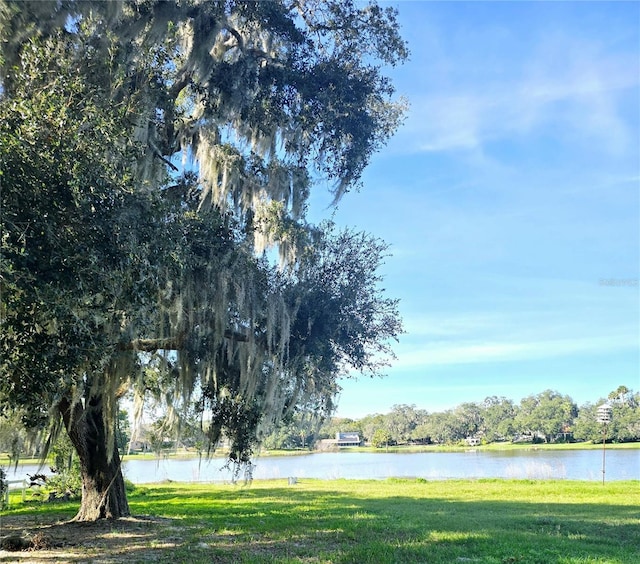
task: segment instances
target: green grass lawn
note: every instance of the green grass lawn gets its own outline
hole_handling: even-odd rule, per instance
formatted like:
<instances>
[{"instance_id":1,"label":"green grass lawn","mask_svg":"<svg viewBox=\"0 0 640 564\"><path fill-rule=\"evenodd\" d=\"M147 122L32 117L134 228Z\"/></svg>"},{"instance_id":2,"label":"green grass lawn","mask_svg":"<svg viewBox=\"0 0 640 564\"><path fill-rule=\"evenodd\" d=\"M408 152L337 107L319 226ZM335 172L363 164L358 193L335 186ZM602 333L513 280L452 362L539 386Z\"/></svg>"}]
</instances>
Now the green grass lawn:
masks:
<instances>
[{"instance_id":1,"label":"green grass lawn","mask_svg":"<svg viewBox=\"0 0 640 564\"><path fill-rule=\"evenodd\" d=\"M302 480L291 487L283 481L257 481L248 486L173 483L139 486L130 496L131 513L163 519L119 547L112 547L114 560L98 560L119 562L117 551L122 550L127 562L158 562L301 563L453 563L457 562L567 564L590 563L640 563L640 481L607 483L572 481L474 480L434 481L393 479L382 481L338 480L334 481ZM77 505L21 504L17 495L11 512L5 512L7 520L23 515L35 522L72 516ZM110 525L109 534L127 536L116 521ZM92 548L83 548L82 554L90 556Z\"/></svg>"}]
</instances>

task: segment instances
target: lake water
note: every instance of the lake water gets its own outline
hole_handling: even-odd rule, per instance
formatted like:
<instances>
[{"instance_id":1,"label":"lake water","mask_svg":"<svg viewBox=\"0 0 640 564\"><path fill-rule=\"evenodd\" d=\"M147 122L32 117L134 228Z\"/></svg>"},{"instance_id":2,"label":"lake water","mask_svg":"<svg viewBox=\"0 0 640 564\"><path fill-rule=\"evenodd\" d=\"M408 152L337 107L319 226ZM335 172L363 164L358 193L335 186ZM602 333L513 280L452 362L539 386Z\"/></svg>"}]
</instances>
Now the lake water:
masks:
<instances>
[{"instance_id":1,"label":"lake water","mask_svg":"<svg viewBox=\"0 0 640 564\"><path fill-rule=\"evenodd\" d=\"M492 478L602 480L602 450L543 451L545 450L490 452L472 450L468 452L445 453L441 452L417 453L315 453L303 455L274 457L256 456L253 479L298 478L343 479L382 479L392 477L417 477L433 480L460 478ZM182 460L178 459L138 460L134 458L123 462L124 476L135 483L146 483L166 480L194 482L223 482L232 480L232 471L223 468L225 460L220 458L208 460ZM611 450L606 450L606 481L640 479L640 450ZM36 472L38 466L20 465L15 473L11 468L7 475L8 480L20 479Z\"/></svg>"}]
</instances>

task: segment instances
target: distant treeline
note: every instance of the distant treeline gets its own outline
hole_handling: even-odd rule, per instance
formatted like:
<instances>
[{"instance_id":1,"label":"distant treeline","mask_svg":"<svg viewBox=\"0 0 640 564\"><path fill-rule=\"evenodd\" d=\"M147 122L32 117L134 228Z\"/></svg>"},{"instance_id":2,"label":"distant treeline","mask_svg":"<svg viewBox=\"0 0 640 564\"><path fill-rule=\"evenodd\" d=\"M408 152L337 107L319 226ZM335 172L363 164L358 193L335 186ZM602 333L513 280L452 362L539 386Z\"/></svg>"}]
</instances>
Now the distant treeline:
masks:
<instances>
[{"instance_id":1,"label":"distant treeline","mask_svg":"<svg viewBox=\"0 0 640 564\"><path fill-rule=\"evenodd\" d=\"M263 439L262 444L269 449L288 449L313 448L321 439L334 439L337 433L357 433L362 443L378 447L412 444L437 444L446 445L483 444L501 441L521 442L562 442L583 441L602 442L605 430L607 442L640 441L640 394L624 386L620 386L606 397L578 407L571 397L551 390L526 397L518 403L504 397L490 396L479 402L465 402L452 409L440 412L429 412L414 405L395 405L389 413L368 415L361 419L331 418L319 426L311 412L297 412ZM193 413L183 421L179 438L167 432L166 418L161 416L133 432L130 428L127 411L120 411L117 429L117 445L122 454L128 450L164 452L184 448L204 453L206 441L201 422ZM15 456L36 456L41 452L48 433L28 434L17 419L0 418L0 451ZM606 402L612 407L612 422L605 427L597 421L597 408ZM62 436L52 451L66 453L70 446Z\"/></svg>"},{"instance_id":2,"label":"distant treeline","mask_svg":"<svg viewBox=\"0 0 640 564\"><path fill-rule=\"evenodd\" d=\"M338 432L357 432L364 443L379 447L397 444L465 444L469 442L484 444L501 441L557 442L585 441L602 442L604 431L608 442L640 441L640 393L634 392L625 386L620 386L606 397L578 407L570 396L549 390L523 398L518 404L504 397L490 396L479 402L466 402L446 411L430 413L413 405L395 405L389 413L368 415L361 419L333 418L325 422L318 432L314 432L313 425L309 418L299 415L267 437L263 444L269 448L294 448L309 447L319 439L334 438ZM597 407L607 402L612 408L612 422L604 428L597 420Z\"/></svg>"}]
</instances>

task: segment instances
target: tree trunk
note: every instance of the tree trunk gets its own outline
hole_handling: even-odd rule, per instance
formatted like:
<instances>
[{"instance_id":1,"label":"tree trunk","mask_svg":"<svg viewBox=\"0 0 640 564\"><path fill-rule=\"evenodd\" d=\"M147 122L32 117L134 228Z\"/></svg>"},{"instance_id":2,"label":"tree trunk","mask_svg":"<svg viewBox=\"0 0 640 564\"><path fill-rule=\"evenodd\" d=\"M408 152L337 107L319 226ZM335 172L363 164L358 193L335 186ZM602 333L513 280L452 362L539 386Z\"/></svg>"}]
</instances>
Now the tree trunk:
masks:
<instances>
[{"instance_id":1,"label":"tree trunk","mask_svg":"<svg viewBox=\"0 0 640 564\"><path fill-rule=\"evenodd\" d=\"M107 437L103 415L103 405L101 396L93 396L85 407L79 402L72 406L69 401L63 401L60 406L64 424L71 441L75 448L79 458L82 481L82 497L80 509L73 521L95 521L99 519L113 519L130 515L119 453L115 445L110 459L108 455Z\"/></svg>"}]
</instances>

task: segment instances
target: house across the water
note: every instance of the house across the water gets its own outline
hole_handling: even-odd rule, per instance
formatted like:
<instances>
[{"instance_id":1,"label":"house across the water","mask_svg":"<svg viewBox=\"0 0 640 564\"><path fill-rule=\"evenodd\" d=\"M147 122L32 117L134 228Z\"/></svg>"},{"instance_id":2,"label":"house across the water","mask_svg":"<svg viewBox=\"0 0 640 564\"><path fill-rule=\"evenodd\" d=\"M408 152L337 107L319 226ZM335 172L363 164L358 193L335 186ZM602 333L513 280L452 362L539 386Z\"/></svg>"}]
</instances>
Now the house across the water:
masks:
<instances>
[{"instance_id":1,"label":"house across the water","mask_svg":"<svg viewBox=\"0 0 640 564\"><path fill-rule=\"evenodd\" d=\"M337 432L335 439L335 444L340 447L356 446L360 446L361 442L360 438L358 433L354 432Z\"/></svg>"}]
</instances>

